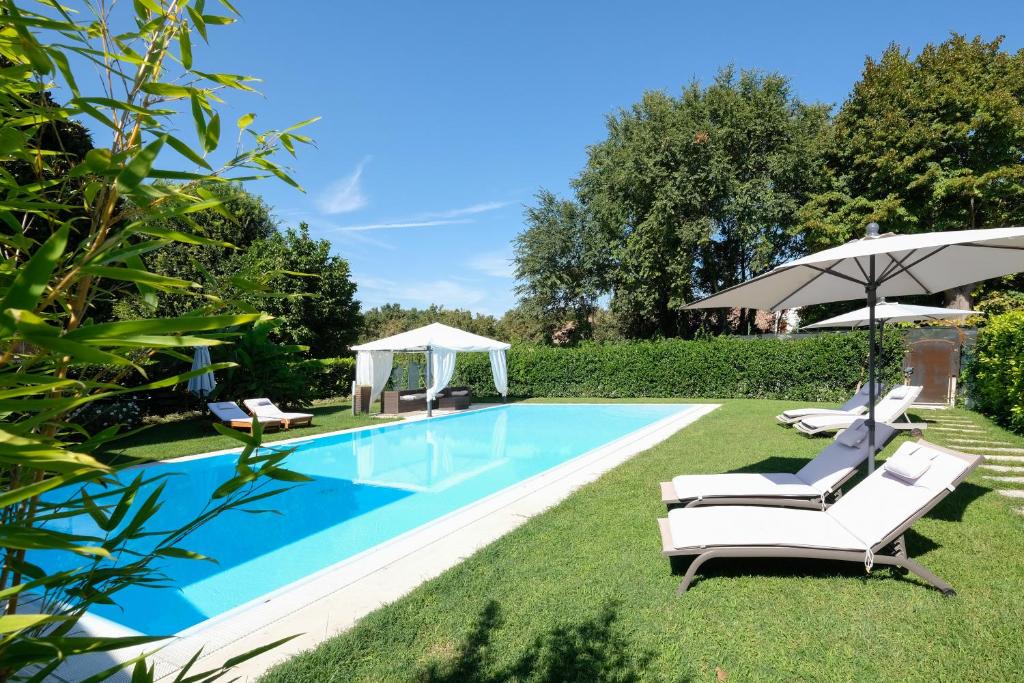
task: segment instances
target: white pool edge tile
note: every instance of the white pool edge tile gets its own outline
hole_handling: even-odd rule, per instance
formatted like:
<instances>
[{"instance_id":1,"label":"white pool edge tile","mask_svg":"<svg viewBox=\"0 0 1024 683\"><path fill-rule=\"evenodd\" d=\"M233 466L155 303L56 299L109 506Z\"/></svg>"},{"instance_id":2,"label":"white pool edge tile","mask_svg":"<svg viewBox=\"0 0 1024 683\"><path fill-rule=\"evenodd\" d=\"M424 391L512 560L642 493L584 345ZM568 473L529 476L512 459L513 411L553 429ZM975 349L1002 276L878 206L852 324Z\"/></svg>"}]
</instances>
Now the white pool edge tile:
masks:
<instances>
[{"instance_id":1,"label":"white pool edge tile","mask_svg":"<svg viewBox=\"0 0 1024 683\"><path fill-rule=\"evenodd\" d=\"M564 499L583 486L718 408L722 404L691 404L688 409L658 421L425 524L184 631L161 644L109 654L77 657L59 670L59 680L75 681L146 651L160 650L150 657L160 679L176 673L201 647L204 652L192 671L205 671L249 650L293 634L302 634L289 642L235 668L232 677L253 681L270 667L345 630L372 611L399 598ZM111 635L112 622L87 616L79 624L88 633ZM333 436L341 431L280 441L273 445ZM403 421L350 429L343 433L401 425ZM231 449L183 458L178 461L238 452ZM125 635L126 628L118 627L117 635Z\"/></svg>"}]
</instances>

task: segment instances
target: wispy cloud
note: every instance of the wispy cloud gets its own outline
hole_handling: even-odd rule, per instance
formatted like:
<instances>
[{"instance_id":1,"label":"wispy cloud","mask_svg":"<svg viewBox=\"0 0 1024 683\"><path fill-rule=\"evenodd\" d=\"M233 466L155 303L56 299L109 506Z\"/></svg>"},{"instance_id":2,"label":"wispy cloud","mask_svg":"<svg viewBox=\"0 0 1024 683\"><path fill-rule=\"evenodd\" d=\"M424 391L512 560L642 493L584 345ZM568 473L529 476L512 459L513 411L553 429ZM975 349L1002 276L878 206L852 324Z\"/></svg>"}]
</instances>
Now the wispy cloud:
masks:
<instances>
[{"instance_id":1,"label":"wispy cloud","mask_svg":"<svg viewBox=\"0 0 1024 683\"><path fill-rule=\"evenodd\" d=\"M473 221L466 219L459 220L444 220L410 221L386 222L360 225L340 226L333 228L337 231L346 232L362 232L376 230L398 229L411 228L421 228L448 225L469 223Z\"/></svg>"},{"instance_id":2,"label":"wispy cloud","mask_svg":"<svg viewBox=\"0 0 1024 683\"><path fill-rule=\"evenodd\" d=\"M474 270L495 278L512 278L514 275L514 268L512 260L512 255L507 251L502 251L498 252L487 252L478 254L470 258L467 263L468 267Z\"/></svg>"},{"instance_id":3,"label":"wispy cloud","mask_svg":"<svg viewBox=\"0 0 1024 683\"><path fill-rule=\"evenodd\" d=\"M483 202L474 204L467 207L437 212L429 212L422 215L426 218L455 218L463 216L479 214L503 208L512 204L514 202L506 201L494 201L492 202Z\"/></svg>"},{"instance_id":4,"label":"wispy cloud","mask_svg":"<svg viewBox=\"0 0 1024 683\"><path fill-rule=\"evenodd\" d=\"M509 201L493 201L473 204L469 206L440 211L424 212L411 217L375 223L344 226L339 226L334 229L343 232L361 232L377 230L424 228L473 223L474 219L469 217L503 208L514 203Z\"/></svg>"},{"instance_id":5,"label":"wispy cloud","mask_svg":"<svg viewBox=\"0 0 1024 683\"><path fill-rule=\"evenodd\" d=\"M337 214L355 211L367 205L368 200L362 189L361 180L364 168L370 158L366 158L358 164L352 173L332 183L320 196L317 201L319 209L326 214Z\"/></svg>"}]
</instances>

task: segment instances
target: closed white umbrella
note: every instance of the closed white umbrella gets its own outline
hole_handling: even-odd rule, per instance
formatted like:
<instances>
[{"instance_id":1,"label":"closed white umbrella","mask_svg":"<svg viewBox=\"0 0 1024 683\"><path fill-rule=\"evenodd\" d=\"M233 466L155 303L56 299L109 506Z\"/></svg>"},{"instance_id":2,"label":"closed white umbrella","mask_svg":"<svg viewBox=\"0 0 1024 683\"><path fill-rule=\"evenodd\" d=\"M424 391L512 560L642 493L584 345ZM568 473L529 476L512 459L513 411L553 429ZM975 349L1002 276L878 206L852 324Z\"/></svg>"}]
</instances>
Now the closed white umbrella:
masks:
<instances>
[{"instance_id":1,"label":"closed white umbrella","mask_svg":"<svg viewBox=\"0 0 1024 683\"><path fill-rule=\"evenodd\" d=\"M201 399L210 394L216 386L216 382L212 372L208 372L194 376L188 380L187 390L192 393L198 395ZM204 346L199 346L194 349L192 365L192 370L195 371L211 366L211 360L208 347Z\"/></svg>"},{"instance_id":2,"label":"closed white umbrella","mask_svg":"<svg viewBox=\"0 0 1024 683\"><path fill-rule=\"evenodd\" d=\"M1015 227L912 234L879 234L879 226L872 222L863 238L786 263L762 275L691 304L687 308L743 307L775 311L806 305L863 298L868 302L869 350L869 471L874 469L875 437L874 431L875 347L875 312L878 296L901 296L938 293L959 286L1024 270L1024 227Z\"/></svg>"},{"instance_id":3,"label":"closed white umbrella","mask_svg":"<svg viewBox=\"0 0 1024 683\"><path fill-rule=\"evenodd\" d=\"M916 322L926 320L950 320L961 319L974 315L980 315L980 312L966 309L953 309L903 304L881 300L876 304L874 316L879 323L892 322ZM864 327L869 323L871 311L866 307L836 316L819 322L801 327L801 329L842 328Z\"/></svg>"}]
</instances>

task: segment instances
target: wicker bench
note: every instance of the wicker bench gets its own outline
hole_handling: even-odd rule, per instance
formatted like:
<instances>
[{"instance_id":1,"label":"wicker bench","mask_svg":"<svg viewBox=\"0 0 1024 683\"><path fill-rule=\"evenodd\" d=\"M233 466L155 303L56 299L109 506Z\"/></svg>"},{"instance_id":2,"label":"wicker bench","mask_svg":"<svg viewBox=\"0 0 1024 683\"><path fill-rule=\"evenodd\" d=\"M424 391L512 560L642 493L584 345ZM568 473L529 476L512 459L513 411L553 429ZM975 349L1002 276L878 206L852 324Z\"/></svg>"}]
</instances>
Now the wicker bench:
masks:
<instances>
[{"instance_id":1,"label":"wicker bench","mask_svg":"<svg viewBox=\"0 0 1024 683\"><path fill-rule=\"evenodd\" d=\"M382 412L386 414L397 414L420 411L425 411L427 408L426 395L426 389L411 389L413 390L390 391L382 392L383 399ZM437 402L435 398L434 407L437 407Z\"/></svg>"},{"instance_id":2,"label":"wicker bench","mask_svg":"<svg viewBox=\"0 0 1024 683\"><path fill-rule=\"evenodd\" d=\"M469 408L472 402L472 395L471 390L467 387L449 387L439 394L438 399L438 407L442 410L464 410Z\"/></svg>"}]
</instances>

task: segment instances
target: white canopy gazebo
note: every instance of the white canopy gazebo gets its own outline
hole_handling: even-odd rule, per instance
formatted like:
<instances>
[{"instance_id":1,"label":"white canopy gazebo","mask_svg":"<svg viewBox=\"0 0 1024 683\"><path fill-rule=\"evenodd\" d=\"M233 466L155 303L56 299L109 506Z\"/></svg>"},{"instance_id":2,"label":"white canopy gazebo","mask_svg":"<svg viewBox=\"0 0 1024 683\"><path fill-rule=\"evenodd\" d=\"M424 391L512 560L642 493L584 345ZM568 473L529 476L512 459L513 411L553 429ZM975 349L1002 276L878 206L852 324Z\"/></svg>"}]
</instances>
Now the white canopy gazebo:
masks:
<instances>
[{"instance_id":1,"label":"white canopy gazebo","mask_svg":"<svg viewBox=\"0 0 1024 683\"><path fill-rule=\"evenodd\" d=\"M394 352L422 352L426 354L426 394L428 415L431 414L431 402L449 383L454 373L457 352L489 352L494 386L502 397L508 396L506 351L510 348L510 344L471 333L439 323L433 323L423 327L353 347L357 353L356 364L356 385L370 385L371 389L370 403L374 402L380 395L391 373Z\"/></svg>"}]
</instances>

